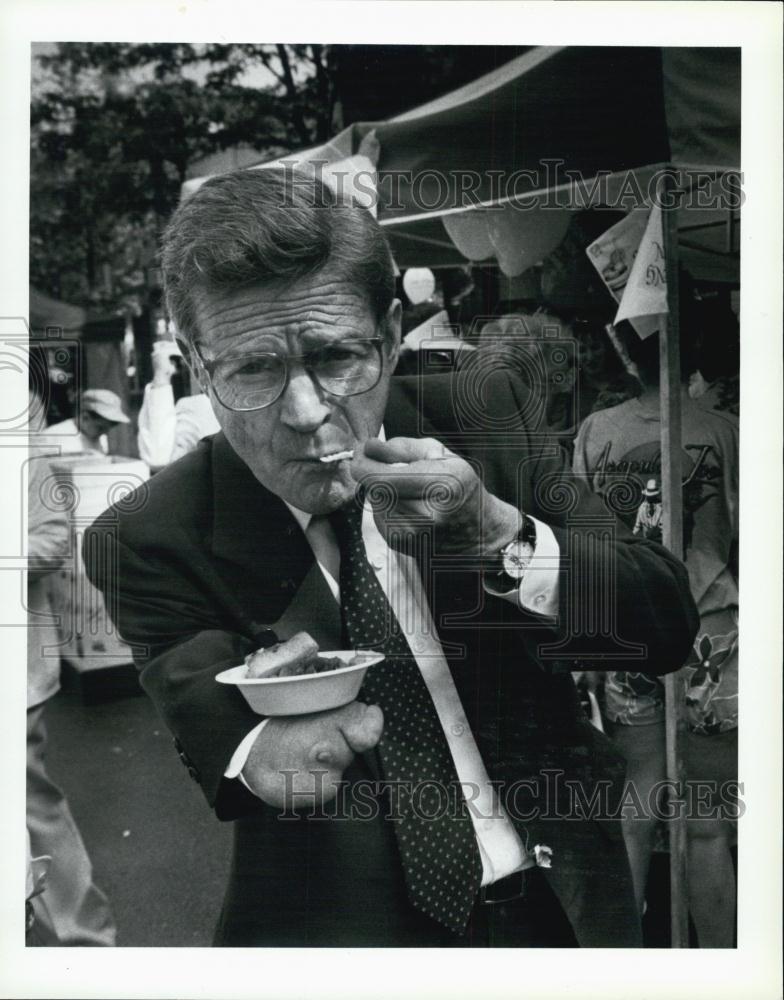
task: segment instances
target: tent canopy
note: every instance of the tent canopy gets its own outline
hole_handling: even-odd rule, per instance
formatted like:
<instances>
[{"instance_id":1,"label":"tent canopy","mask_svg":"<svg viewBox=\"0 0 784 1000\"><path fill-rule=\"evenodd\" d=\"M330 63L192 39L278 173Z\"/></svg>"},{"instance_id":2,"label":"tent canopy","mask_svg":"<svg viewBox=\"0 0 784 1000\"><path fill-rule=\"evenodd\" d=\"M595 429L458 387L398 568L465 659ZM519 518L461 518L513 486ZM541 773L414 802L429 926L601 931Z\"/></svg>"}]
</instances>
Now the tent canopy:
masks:
<instances>
[{"instance_id":1,"label":"tent canopy","mask_svg":"<svg viewBox=\"0 0 784 1000\"><path fill-rule=\"evenodd\" d=\"M445 265L496 258L507 275L519 274L556 247L568 225L569 212L587 204L609 204L625 191L633 202L637 192L629 188L631 172L644 194L648 180L667 164L717 175L740 166L740 48L538 47L454 92L384 122L354 123L325 145L285 157L286 162L335 164L355 155L367 134L374 131L380 147L377 164L377 216L390 237L399 266ZM737 274L737 247L726 235L733 230L730 209L698 209L698 218L679 218L679 228L690 233L683 246L685 263L719 280L734 280ZM184 195L206 179L186 182Z\"/></svg>"},{"instance_id":2,"label":"tent canopy","mask_svg":"<svg viewBox=\"0 0 784 1000\"><path fill-rule=\"evenodd\" d=\"M551 189L568 178L567 171L587 180L599 174L623 172L656 164L733 168L739 166L740 106L740 50L570 47L536 49L449 95L381 125L353 125L357 139L374 126L380 143L379 186L382 196L378 218L383 222L432 213L464 208L465 192L445 190L439 176L460 178L474 171L480 184L470 197L481 204L492 204L511 192L503 191L503 179L527 170L531 179L524 192ZM400 177L397 203L384 200L393 175ZM408 171L416 180L408 184Z\"/></svg>"},{"instance_id":3,"label":"tent canopy","mask_svg":"<svg viewBox=\"0 0 784 1000\"><path fill-rule=\"evenodd\" d=\"M29 321L31 330L40 336L48 329L54 328L59 329L73 336L78 334L84 325L88 314L84 308L57 300L50 297L31 285L29 289Z\"/></svg>"},{"instance_id":4,"label":"tent canopy","mask_svg":"<svg viewBox=\"0 0 784 1000\"><path fill-rule=\"evenodd\" d=\"M29 289L29 321L31 333L38 338L54 337L63 334L72 339L91 340L115 340L122 339L125 328L125 320L123 316L97 312L91 309L61 301L48 296L30 284Z\"/></svg>"}]
</instances>

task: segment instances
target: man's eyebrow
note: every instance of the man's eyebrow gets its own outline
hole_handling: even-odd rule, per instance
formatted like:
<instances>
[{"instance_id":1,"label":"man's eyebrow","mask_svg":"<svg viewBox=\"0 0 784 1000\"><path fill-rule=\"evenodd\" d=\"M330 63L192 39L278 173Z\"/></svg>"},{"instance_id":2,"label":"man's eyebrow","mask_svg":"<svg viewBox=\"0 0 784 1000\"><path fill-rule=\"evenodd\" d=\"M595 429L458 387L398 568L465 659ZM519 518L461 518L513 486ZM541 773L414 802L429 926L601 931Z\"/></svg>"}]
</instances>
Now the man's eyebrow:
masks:
<instances>
[{"instance_id":1,"label":"man's eyebrow","mask_svg":"<svg viewBox=\"0 0 784 1000\"><path fill-rule=\"evenodd\" d=\"M300 339L303 346L307 348L310 345L315 348L337 344L350 340L365 339L359 331L347 330L345 328L341 330L321 331L310 331L303 333Z\"/></svg>"}]
</instances>

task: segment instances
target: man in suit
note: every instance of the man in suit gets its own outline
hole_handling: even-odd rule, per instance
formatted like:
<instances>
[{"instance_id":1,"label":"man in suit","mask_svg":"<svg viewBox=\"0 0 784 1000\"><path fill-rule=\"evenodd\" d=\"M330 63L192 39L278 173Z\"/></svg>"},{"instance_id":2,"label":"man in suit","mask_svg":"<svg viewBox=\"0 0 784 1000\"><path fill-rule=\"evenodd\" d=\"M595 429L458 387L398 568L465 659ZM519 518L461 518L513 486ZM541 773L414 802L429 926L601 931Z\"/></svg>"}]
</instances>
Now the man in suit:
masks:
<instances>
[{"instance_id":1,"label":"man in suit","mask_svg":"<svg viewBox=\"0 0 784 1000\"><path fill-rule=\"evenodd\" d=\"M519 946L526 945L638 946L640 937L625 854L614 818L623 766L606 741L581 717L570 671L579 657L614 664L630 660L656 672L684 658L696 624L683 566L662 549L624 531L580 485L566 480L559 450L522 422L527 390L507 374L391 380L400 341L400 316L387 240L371 216L315 182L272 171L248 171L214 178L178 209L165 236L163 261L168 301L186 356L212 400L223 431L102 516L86 535L86 560L91 578L105 593L125 640L135 645L143 682L174 734L181 757L220 818L235 820L235 853L216 942L227 945ZM216 675L274 636L283 640L304 627L325 649L374 645L387 659L367 674L358 700L337 710L259 721L235 689L214 683Z\"/></svg>"}]
</instances>

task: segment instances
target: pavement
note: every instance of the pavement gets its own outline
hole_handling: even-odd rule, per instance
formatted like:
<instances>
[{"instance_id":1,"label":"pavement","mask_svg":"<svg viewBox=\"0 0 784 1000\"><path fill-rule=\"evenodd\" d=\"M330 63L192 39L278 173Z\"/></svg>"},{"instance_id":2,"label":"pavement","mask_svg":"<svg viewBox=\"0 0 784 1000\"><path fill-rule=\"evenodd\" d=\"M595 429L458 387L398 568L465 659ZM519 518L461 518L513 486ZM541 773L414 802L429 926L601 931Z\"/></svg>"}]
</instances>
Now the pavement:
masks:
<instances>
[{"instance_id":1,"label":"pavement","mask_svg":"<svg viewBox=\"0 0 784 1000\"><path fill-rule=\"evenodd\" d=\"M109 898L118 929L118 946L209 946L218 919L230 860L231 824L219 823L176 755L170 735L150 700L142 694L86 706L76 692L61 691L48 705L46 717L49 734L47 765L50 775L65 792L94 866L95 882Z\"/></svg>"}]
</instances>

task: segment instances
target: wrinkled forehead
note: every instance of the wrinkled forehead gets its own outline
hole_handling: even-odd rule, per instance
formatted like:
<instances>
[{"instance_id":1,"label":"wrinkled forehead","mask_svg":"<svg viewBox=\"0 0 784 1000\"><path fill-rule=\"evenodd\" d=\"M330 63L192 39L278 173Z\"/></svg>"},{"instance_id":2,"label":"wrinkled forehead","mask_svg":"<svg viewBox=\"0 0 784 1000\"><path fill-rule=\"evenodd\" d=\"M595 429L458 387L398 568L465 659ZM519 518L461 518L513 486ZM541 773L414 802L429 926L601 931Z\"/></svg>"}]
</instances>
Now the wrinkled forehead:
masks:
<instances>
[{"instance_id":1,"label":"wrinkled forehead","mask_svg":"<svg viewBox=\"0 0 784 1000\"><path fill-rule=\"evenodd\" d=\"M304 346L310 341L372 335L377 325L373 311L365 292L343 276L328 268L313 275L290 282L279 281L250 283L236 288L201 290L195 297L196 330L194 340L200 350L222 355L227 349L248 349L269 343Z\"/></svg>"}]
</instances>

